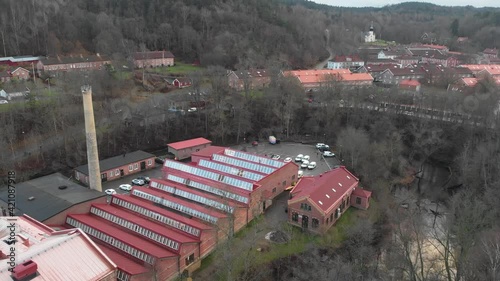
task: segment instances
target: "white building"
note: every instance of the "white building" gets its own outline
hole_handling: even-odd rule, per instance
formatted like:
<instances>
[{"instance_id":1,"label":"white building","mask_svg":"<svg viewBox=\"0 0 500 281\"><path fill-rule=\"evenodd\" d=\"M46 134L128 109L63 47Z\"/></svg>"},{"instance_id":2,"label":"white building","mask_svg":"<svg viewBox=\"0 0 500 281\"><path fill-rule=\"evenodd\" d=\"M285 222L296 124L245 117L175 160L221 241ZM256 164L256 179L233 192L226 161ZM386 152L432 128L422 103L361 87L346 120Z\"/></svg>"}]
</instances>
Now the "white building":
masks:
<instances>
[{"instance_id":1,"label":"white building","mask_svg":"<svg viewBox=\"0 0 500 281\"><path fill-rule=\"evenodd\" d=\"M376 37L374 31L373 22L372 22L368 33L365 34L365 42L367 43L374 42L376 41Z\"/></svg>"}]
</instances>

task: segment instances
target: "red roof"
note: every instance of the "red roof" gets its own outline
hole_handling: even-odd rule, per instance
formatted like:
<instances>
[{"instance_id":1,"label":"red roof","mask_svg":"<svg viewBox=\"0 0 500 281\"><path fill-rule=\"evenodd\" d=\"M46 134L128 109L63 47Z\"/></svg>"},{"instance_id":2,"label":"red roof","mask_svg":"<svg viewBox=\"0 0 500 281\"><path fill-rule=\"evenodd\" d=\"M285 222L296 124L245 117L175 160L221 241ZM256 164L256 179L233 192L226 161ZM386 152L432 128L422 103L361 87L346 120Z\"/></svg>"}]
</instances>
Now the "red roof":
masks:
<instances>
[{"instance_id":1,"label":"red roof","mask_svg":"<svg viewBox=\"0 0 500 281\"><path fill-rule=\"evenodd\" d=\"M201 151L194 152L190 155L194 156L205 157L209 158L214 154L223 154L223 153L226 148L225 147L215 146L210 146L199 150Z\"/></svg>"},{"instance_id":2,"label":"red roof","mask_svg":"<svg viewBox=\"0 0 500 281\"><path fill-rule=\"evenodd\" d=\"M154 212L160 214L173 220L190 226L201 231L202 230L212 229L212 226L197 221L167 210L150 204L150 202L143 199L138 198L123 194L114 194L113 197L144 208Z\"/></svg>"},{"instance_id":3,"label":"red roof","mask_svg":"<svg viewBox=\"0 0 500 281\"><path fill-rule=\"evenodd\" d=\"M172 148L177 150L182 149L189 148L201 145L207 144L211 144L212 142L209 140L199 137L201 138L198 138L182 141L172 143L168 144L167 145Z\"/></svg>"},{"instance_id":4,"label":"red roof","mask_svg":"<svg viewBox=\"0 0 500 281\"><path fill-rule=\"evenodd\" d=\"M358 197L369 198L371 197L372 192L358 187L359 188L355 188L352 194L358 196Z\"/></svg>"},{"instance_id":5,"label":"red roof","mask_svg":"<svg viewBox=\"0 0 500 281\"><path fill-rule=\"evenodd\" d=\"M238 208L239 207L244 207L243 203L231 200L227 200L226 198L222 198L219 196L214 195L201 191L196 190L198 189L193 188L185 187L187 186L174 182L165 180L155 179L151 179L151 181L149 185L149 188L155 190L159 190L160 192L164 192L168 194L172 194L166 191L152 187L151 183L155 182L166 185L172 187L176 190L181 190L196 195L201 196L201 197L225 204L229 206Z\"/></svg>"},{"instance_id":6,"label":"red roof","mask_svg":"<svg viewBox=\"0 0 500 281\"><path fill-rule=\"evenodd\" d=\"M217 211L214 209L210 209L201 205L181 198L175 197L164 192L154 190L154 189L144 187L134 186L131 192L132 197L133 195L133 191L136 190L141 191L160 198L167 200L203 213L219 218L223 218L228 217L224 213Z\"/></svg>"},{"instance_id":7,"label":"red roof","mask_svg":"<svg viewBox=\"0 0 500 281\"><path fill-rule=\"evenodd\" d=\"M161 225L133 214L120 208L106 204L93 204L92 206L96 208L100 209L110 214L112 214L125 220L129 222L134 223L144 228L175 241L181 243L195 243L199 241L199 240L172 230Z\"/></svg>"},{"instance_id":8,"label":"red roof","mask_svg":"<svg viewBox=\"0 0 500 281\"><path fill-rule=\"evenodd\" d=\"M112 249L111 249L104 245L100 245L105 242L99 242L98 246L101 250L103 252L115 263L120 270L125 272L131 275L137 275L150 271L130 258Z\"/></svg>"},{"instance_id":9,"label":"red roof","mask_svg":"<svg viewBox=\"0 0 500 281\"><path fill-rule=\"evenodd\" d=\"M143 252L157 258L165 258L174 257L178 254L165 249L164 248L137 236L124 231L120 228L113 226L107 221L103 219L87 214L70 214L68 216L105 234Z\"/></svg>"},{"instance_id":10,"label":"red roof","mask_svg":"<svg viewBox=\"0 0 500 281\"><path fill-rule=\"evenodd\" d=\"M337 201L338 201L349 193L352 189L357 187L359 180L343 166L326 172L320 175L314 176L304 176L298 183L291 192L293 198L289 200L289 204L302 199L308 198L318 206L322 211L327 212L336 205Z\"/></svg>"},{"instance_id":11,"label":"red roof","mask_svg":"<svg viewBox=\"0 0 500 281\"><path fill-rule=\"evenodd\" d=\"M401 86L411 86L416 87L420 85L420 82L416 80L412 80L408 79L407 80L403 80L398 84Z\"/></svg>"}]
</instances>

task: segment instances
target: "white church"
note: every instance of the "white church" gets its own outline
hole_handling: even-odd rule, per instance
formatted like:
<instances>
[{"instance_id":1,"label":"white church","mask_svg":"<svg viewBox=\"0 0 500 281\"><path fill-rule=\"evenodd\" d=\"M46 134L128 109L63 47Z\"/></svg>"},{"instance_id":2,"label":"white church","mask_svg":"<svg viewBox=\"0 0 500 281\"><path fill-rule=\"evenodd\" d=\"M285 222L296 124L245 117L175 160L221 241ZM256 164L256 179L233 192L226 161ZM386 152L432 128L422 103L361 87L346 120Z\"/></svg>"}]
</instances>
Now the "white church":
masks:
<instances>
[{"instance_id":1,"label":"white church","mask_svg":"<svg viewBox=\"0 0 500 281\"><path fill-rule=\"evenodd\" d=\"M375 42L376 41L376 37L374 31L373 22L372 22L370 27L369 32L368 31L365 35L365 43Z\"/></svg>"}]
</instances>

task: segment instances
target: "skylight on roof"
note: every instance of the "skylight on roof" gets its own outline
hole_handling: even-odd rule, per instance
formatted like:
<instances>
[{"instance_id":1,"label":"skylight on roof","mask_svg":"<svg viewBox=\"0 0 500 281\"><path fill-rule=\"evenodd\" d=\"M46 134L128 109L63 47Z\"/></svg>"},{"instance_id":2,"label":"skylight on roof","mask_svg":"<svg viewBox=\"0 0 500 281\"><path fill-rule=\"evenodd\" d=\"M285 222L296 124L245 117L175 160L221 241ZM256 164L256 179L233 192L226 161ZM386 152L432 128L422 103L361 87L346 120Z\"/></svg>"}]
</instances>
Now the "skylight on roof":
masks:
<instances>
[{"instance_id":1,"label":"skylight on roof","mask_svg":"<svg viewBox=\"0 0 500 281\"><path fill-rule=\"evenodd\" d=\"M352 179L348 176L347 177L348 179Z\"/></svg>"},{"instance_id":2,"label":"skylight on roof","mask_svg":"<svg viewBox=\"0 0 500 281\"><path fill-rule=\"evenodd\" d=\"M329 198L331 197L327 194L325 194L327 198Z\"/></svg>"},{"instance_id":3,"label":"skylight on roof","mask_svg":"<svg viewBox=\"0 0 500 281\"><path fill-rule=\"evenodd\" d=\"M323 202L322 201L318 201L319 203L319 204L323 205Z\"/></svg>"},{"instance_id":4,"label":"skylight on roof","mask_svg":"<svg viewBox=\"0 0 500 281\"><path fill-rule=\"evenodd\" d=\"M338 185L342 187L342 185L339 181Z\"/></svg>"},{"instance_id":5,"label":"skylight on roof","mask_svg":"<svg viewBox=\"0 0 500 281\"><path fill-rule=\"evenodd\" d=\"M332 190L333 192L337 192L336 191L333 187Z\"/></svg>"}]
</instances>

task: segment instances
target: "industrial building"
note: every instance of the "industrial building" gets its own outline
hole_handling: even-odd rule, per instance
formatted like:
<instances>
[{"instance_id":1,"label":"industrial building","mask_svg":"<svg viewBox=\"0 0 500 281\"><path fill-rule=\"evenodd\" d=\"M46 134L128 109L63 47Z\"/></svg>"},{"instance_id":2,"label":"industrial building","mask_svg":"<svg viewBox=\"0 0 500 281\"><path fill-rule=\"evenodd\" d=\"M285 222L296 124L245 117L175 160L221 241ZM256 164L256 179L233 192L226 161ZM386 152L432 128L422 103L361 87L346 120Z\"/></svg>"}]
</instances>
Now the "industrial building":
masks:
<instances>
[{"instance_id":1,"label":"industrial building","mask_svg":"<svg viewBox=\"0 0 500 281\"><path fill-rule=\"evenodd\" d=\"M358 208L366 210L369 206L369 200L371 197L371 192L363 189L359 186L359 180L343 166L337 168L316 176L304 176L294 188L290 191L290 198L288 202L288 209L289 223L315 233L324 233L335 224L335 223L345 212L351 205Z\"/></svg>"},{"instance_id":2,"label":"industrial building","mask_svg":"<svg viewBox=\"0 0 500 281\"><path fill-rule=\"evenodd\" d=\"M5 281L27 280L46 281L65 281L69 280L80 281L94 280L99 281L117 281L116 264L104 253L97 246L81 229L71 229L55 230L28 216L24 215L17 217L0 217L0 239L6 243L0 243L0 280ZM8 243L9 239L16 243Z\"/></svg>"},{"instance_id":3,"label":"industrial building","mask_svg":"<svg viewBox=\"0 0 500 281\"><path fill-rule=\"evenodd\" d=\"M182 160L191 157L191 154L199 151L205 148L210 146L212 142L202 137L183 141L181 141L167 144L168 148L168 152L173 154L176 160Z\"/></svg>"},{"instance_id":4,"label":"industrial building","mask_svg":"<svg viewBox=\"0 0 500 281\"><path fill-rule=\"evenodd\" d=\"M147 187L134 186L129 194L116 194L109 197L108 203L91 204L89 213L68 215L66 219L66 227L78 227L87 233L117 265L119 280L133 281L138 280L171 280L183 273L189 273L199 268L202 258L211 253L219 243L245 226L257 215L273 204L273 199L288 187L296 184L298 167L295 163L288 163L253 154L216 146L208 147L192 153L192 162L187 163L171 160L166 160L162 169L163 173L162 179L152 179Z\"/></svg>"},{"instance_id":5,"label":"industrial building","mask_svg":"<svg viewBox=\"0 0 500 281\"><path fill-rule=\"evenodd\" d=\"M124 177L128 175L138 173L147 169L153 169L155 166L155 155L138 150L134 152L128 153L103 160L99 161L101 180L103 182L114 180ZM87 164L75 168L75 179L86 185L89 185L89 168Z\"/></svg>"}]
</instances>

